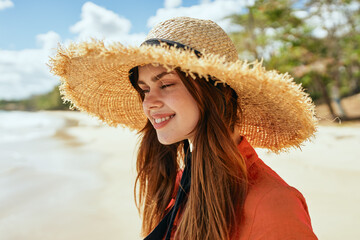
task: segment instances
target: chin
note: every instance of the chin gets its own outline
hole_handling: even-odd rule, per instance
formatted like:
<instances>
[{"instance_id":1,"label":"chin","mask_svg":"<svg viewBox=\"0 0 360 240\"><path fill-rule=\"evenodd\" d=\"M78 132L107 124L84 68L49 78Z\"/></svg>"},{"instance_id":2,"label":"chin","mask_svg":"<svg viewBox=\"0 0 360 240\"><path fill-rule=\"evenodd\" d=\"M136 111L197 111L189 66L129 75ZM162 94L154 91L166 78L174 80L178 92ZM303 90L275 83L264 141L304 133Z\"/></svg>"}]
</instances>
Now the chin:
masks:
<instances>
[{"instance_id":1,"label":"chin","mask_svg":"<svg viewBox=\"0 0 360 240\"><path fill-rule=\"evenodd\" d=\"M175 143L179 141L171 141L158 138L158 140L161 144L166 145L170 145Z\"/></svg>"},{"instance_id":2,"label":"chin","mask_svg":"<svg viewBox=\"0 0 360 240\"><path fill-rule=\"evenodd\" d=\"M182 139L172 138L163 137L158 135L158 140L161 144L166 145L170 145L176 143L180 141L182 141Z\"/></svg>"}]
</instances>

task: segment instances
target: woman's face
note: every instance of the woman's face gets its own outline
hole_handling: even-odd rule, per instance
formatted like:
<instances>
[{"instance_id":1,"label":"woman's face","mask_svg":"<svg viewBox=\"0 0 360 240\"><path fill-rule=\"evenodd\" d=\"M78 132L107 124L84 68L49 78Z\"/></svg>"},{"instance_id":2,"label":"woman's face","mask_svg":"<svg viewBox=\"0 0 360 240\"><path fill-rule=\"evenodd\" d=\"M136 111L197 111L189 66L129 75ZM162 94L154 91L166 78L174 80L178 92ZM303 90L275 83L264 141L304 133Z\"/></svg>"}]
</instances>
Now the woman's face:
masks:
<instances>
[{"instance_id":1,"label":"woman's face","mask_svg":"<svg viewBox=\"0 0 360 240\"><path fill-rule=\"evenodd\" d=\"M159 142L165 145L172 144L187 139L193 140L193 131L200 117L200 112L196 102L184 85L176 71L168 72L163 66L154 66L150 64L148 65L138 67L139 72L138 85L144 93L143 108L145 114L156 130Z\"/></svg>"}]
</instances>

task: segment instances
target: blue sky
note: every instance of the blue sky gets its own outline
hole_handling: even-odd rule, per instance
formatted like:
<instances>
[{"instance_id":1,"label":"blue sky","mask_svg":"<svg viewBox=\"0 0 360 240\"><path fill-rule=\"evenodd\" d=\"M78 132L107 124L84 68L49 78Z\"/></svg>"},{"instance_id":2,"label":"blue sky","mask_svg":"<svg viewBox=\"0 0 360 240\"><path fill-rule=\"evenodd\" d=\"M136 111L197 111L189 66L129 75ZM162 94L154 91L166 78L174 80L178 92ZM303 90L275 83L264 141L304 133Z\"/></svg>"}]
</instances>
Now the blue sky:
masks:
<instances>
[{"instance_id":1,"label":"blue sky","mask_svg":"<svg viewBox=\"0 0 360 240\"><path fill-rule=\"evenodd\" d=\"M223 20L227 15L243 12L245 4L251 4L252 0L123 0L95 0L91 1L79 0L0 0L0 99L6 100L27 98L32 95L48 92L59 83L59 79L50 74L46 64L50 56L54 55L58 43L66 46L69 42L78 42L93 38L105 40L107 43L117 41L125 45L139 45L143 40L148 32L156 23L175 16L186 16L212 20L216 22L227 31L232 31L228 20Z\"/></svg>"},{"instance_id":2,"label":"blue sky","mask_svg":"<svg viewBox=\"0 0 360 240\"><path fill-rule=\"evenodd\" d=\"M63 39L72 39L77 35L70 32L69 28L81 19L82 6L89 1L83 0L12 0L14 5L0 11L0 45L0 49L8 49L17 50L25 48L32 48L37 47L36 42L36 35L50 31L56 31ZM135 1L123 0L118 1L110 0L95 0L91 2L99 6L112 11L120 16L130 20L132 25L130 33L146 32L150 30L147 25L148 18L156 14L157 9L164 7L164 0L133 0ZM187 0L182 2L181 6L188 7L198 4L199 0Z\"/></svg>"}]
</instances>

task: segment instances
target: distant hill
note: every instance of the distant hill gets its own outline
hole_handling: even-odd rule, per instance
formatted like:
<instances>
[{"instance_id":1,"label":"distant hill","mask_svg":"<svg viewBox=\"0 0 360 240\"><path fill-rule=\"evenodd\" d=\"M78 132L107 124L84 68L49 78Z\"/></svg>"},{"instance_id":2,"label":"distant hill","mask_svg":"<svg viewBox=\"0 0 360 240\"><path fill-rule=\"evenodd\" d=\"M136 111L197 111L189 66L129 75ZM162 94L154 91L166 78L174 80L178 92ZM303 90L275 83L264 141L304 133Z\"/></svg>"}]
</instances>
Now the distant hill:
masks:
<instances>
[{"instance_id":1,"label":"distant hill","mask_svg":"<svg viewBox=\"0 0 360 240\"><path fill-rule=\"evenodd\" d=\"M27 111L50 110L68 110L69 108L69 104L63 104L63 101L61 99L58 87L57 85L51 92L45 94L39 95L35 95L27 99L19 100L0 100L0 110L14 110Z\"/></svg>"}]
</instances>

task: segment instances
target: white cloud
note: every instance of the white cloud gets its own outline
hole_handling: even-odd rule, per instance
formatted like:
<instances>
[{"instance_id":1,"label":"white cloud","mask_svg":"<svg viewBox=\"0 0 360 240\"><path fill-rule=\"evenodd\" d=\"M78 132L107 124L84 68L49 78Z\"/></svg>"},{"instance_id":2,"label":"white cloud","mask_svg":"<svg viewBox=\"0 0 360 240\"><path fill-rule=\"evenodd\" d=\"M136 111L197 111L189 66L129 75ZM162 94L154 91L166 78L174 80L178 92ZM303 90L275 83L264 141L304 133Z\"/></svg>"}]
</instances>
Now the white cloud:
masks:
<instances>
[{"instance_id":1,"label":"white cloud","mask_svg":"<svg viewBox=\"0 0 360 240\"><path fill-rule=\"evenodd\" d=\"M38 44L41 48L45 50L52 51L56 48L61 40L60 36L56 33L52 31L47 32L49 33L44 34L40 34L36 36L36 39Z\"/></svg>"},{"instance_id":2,"label":"white cloud","mask_svg":"<svg viewBox=\"0 0 360 240\"><path fill-rule=\"evenodd\" d=\"M182 4L182 0L165 0L164 4L165 8L174 8L178 7Z\"/></svg>"},{"instance_id":3,"label":"white cloud","mask_svg":"<svg viewBox=\"0 0 360 240\"><path fill-rule=\"evenodd\" d=\"M348 20L347 14L353 14L360 9L360 3L354 2L350 4L326 4L319 7L312 7L309 11L312 15L310 18L306 19L307 24L308 24L314 28L313 35L318 38L323 38L327 36L329 29L337 29L336 35L340 36L347 33L351 30L348 24Z\"/></svg>"},{"instance_id":4,"label":"white cloud","mask_svg":"<svg viewBox=\"0 0 360 240\"><path fill-rule=\"evenodd\" d=\"M145 33L130 34L131 22L113 12L87 1L83 6L80 21L76 23L70 28L72 32L77 34L76 39L72 39L62 40L60 36L54 31L50 31L44 34L37 35L35 39L39 48L31 49L26 49L18 51L6 50L0 50L0 99L6 99L6 100L27 98L32 95L45 93L51 90L55 85L59 83L58 78L53 76L49 71L47 64L49 60L49 56L54 56L58 43L63 42L64 45L71 41L90 40L91 37L98 39L104 39L106 44L112 41L119 41L123 44L139 45L146 37Z\"/></svg>"},{"instance_id":5,"label":"white cloud","mask_svg":"<svg viewBox=\"0 0 360 240\"><path fill-rule=\"evenodd\" d=\"M10 8L14 6L14 3L10 0L0 0L0 10L7 9L5 8Z\"/></svg>"},{"instance_id":6,"label":"white cloud","mask_svg":"<svg viewBox=\"0 0 360 240\"><path fill-rule=\"evenodd\" d=\"M162 8L157 10L156 15L149 18L147 25L151 28L158 23L167 19L180 16L184 16L202 19L207 19L212 20L221 26L227 32L232 30L232 25L229 19L223 19L227 16L237 13L241 13L245 6L254 4L252 0L245 1L243 0L224 0L206 1L202 0L199 5L195 5L188 7L168 8Z\"/></svg>"},{"instance_id":7,"label":"white cloud","mask_svg":"<svg viewBox=\"0 0 360 240\"><path fill-rule=\"evenodd\" d=\"M41 48L35 49L27 49L19 51L0 50L0 99L20 99L28 97L34 94L39 94L50 91L57 83L57 81L51 74L46 64L49 60L49 56L53 54L54 48L60 39L59 35L53 32L49 32L37 36L38 41L41 45Z\"/></svg>"},{"instance_id":8,"label":"white cloud","mask_svg":"<svg viewBox=\"0 0 360 240\"><path fill-rule=\"evenodd\" d=\"M302 19L308 17L309 13L307 11L301 10L296 10L298 11L294 11L293 14L295 17Z\"/></svg>"},{"instance_id":9,"label":"white cloud","mask_svg":"<svg viewBox=\"0 0 360 240\"><path fill-rule=\"evenodd\" d=\"M312 32L312 36L316 37L314 38L319 38L319 39L327 37L328 33L324 28L320 27L316 27Z\"/></svg>"},{"instance_id":10,"label":"white cloud","mask_svg":"<svg viewBox=\"0 0 360 240\"><path fill-rule=\"evenodd\" d=\"M77 39L78 41L88 40L91 38L100 39L104 39L108 42L113 41L118 41L126 45L130 44L135 45L139 45L143 41L145 37L145 33L133 34L129 34L131 27L131 22L127 19L118 15L112 11L106 9L95 4L91 2L87 2L82 6L81 20L70 27L70 31L74 33L78 34Z\"/></svg>"}]
</instances>

